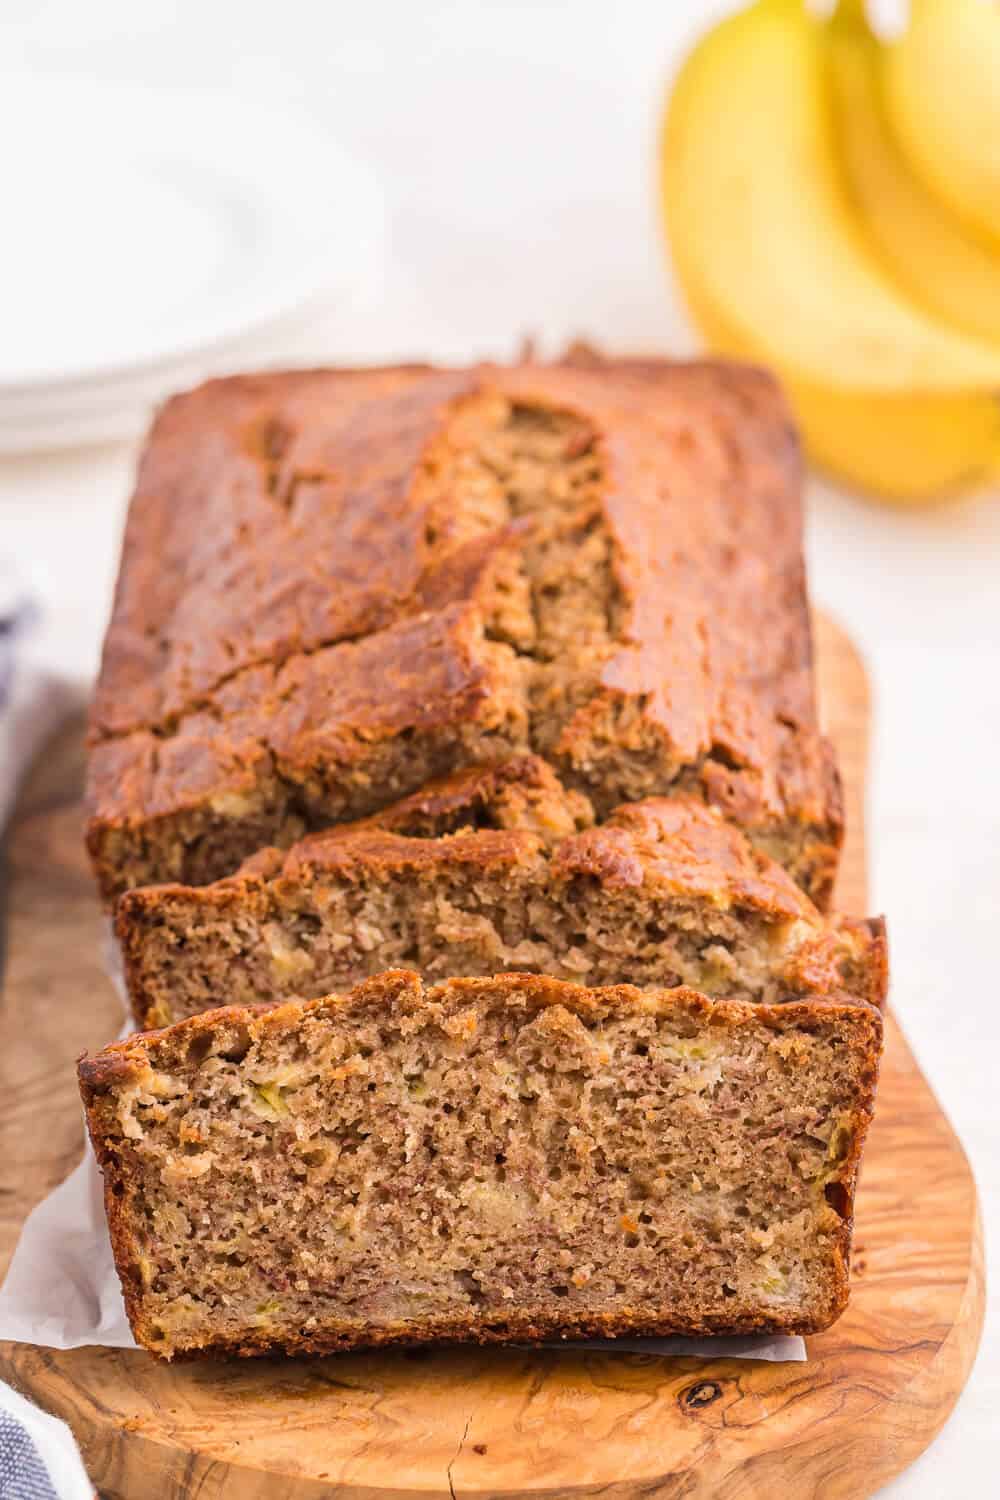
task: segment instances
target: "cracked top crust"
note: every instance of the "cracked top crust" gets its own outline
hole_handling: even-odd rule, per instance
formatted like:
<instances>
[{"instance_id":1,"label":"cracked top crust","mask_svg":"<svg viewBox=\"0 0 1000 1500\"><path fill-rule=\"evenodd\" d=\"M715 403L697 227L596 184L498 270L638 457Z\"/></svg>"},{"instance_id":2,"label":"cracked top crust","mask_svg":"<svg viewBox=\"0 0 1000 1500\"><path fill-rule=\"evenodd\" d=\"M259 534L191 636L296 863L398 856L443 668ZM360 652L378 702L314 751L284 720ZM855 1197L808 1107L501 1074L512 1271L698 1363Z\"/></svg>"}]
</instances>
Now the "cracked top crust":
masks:
<instances>
[{"instance_id":1,"label":"cracked top crust","mask_svg":"<svg viewBox=\"0 0 1000 1500\"><path fill-rule=\"evenodd\" d=\"M817 730L801 546L799 450L778 387L762 372L721 362L602 361L546 366L300 372L215 381L168 403L155 424L141 465L91 720L90 842L107 895L129 883L122 830L149 854L157 821L196 816L168 858L150 857L140 879L216 879L263 842L287 843L312 826L370 814L434 776L529 749L542 753L568 785L590 794L600 816L621 801L692 789L759 837L817 900L827 899L840 835L839 787L829 750ZM258 832L223 855L219 826L248 816Z\"/></svg>"}]
</instances>

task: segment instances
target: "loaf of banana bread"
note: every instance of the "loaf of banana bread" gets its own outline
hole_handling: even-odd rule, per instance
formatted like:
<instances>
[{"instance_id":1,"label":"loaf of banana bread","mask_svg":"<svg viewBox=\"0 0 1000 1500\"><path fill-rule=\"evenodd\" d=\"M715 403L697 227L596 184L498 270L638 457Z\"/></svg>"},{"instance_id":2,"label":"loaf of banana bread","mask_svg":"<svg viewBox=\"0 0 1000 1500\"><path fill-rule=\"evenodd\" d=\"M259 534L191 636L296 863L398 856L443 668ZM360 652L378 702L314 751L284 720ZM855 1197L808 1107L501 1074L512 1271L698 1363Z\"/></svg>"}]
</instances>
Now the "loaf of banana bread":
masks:
<instances>
[{"instance_id":1,"label":"loaf of banana bread","mask_svg":"<svg viewBox=\"0 0 1000 1500\"><path fill-rule=\"evenodd\" d=\"M149 886L126 893L118 903L116 926L137 1025L160 1026L225 1002L245 1005L338 992L386 967L411 966L428 979L527 971L593 984L691 985L705 994L776 1003L808 992L846 992L881 1004L885 987L885 945L882 923L823 917L790 876L711 806L689 794L623 805L601 825L573 832L588 820L581 797L563 793L549 768L536 758L523 757L511 766L462 773L364 822L309 835L289 850L260 850L236 875L207 886Z\"/></svg>"},{"instance_id":2,"label":"loaf of banana bread","mask_svg":"<svg viewBox=\"0 0 1000 1500\"><path fill-rule=\"evenodd\" d=\"M355 1346L445 1339L497 1342L621 1334L815 1332L831 1323L845 1304L855 1176L872 1105L881 1038L880 1014L866 1005L811 999L774 1007L708 999L690 990L592 989L537 975L451 980L426 988L415 974L396 971L366 981L348 995L257 1010L219 1009L109 1047L78 1067L91 1136L104 1172L109 1224L131 1324L138 1342L163 1358L207 1353L328 1352Z\"/></svg>"},{"instance_id":3,"label":"loaf of banana bread","mask_svg":"<svg viewBox=\"0 0 1000 1500\"><path fill-rule=\"evenodd\" d=\"M369 815L449 772L531 751L545 757L566 787L586 795L600 818L621 802L684 794L719 808L823 906L830 892L841 834L840 795L830 752L817 727L802 556L799 451L784 401L768 375L725 362L596 361L575 365L303 372L217 380L167 404L156 422L139 471L90 730L88 843L106 900L133 886L172 880L199 885L230 874L262 845L289 846L310 830Z\"/></svg>"}]
</instances>

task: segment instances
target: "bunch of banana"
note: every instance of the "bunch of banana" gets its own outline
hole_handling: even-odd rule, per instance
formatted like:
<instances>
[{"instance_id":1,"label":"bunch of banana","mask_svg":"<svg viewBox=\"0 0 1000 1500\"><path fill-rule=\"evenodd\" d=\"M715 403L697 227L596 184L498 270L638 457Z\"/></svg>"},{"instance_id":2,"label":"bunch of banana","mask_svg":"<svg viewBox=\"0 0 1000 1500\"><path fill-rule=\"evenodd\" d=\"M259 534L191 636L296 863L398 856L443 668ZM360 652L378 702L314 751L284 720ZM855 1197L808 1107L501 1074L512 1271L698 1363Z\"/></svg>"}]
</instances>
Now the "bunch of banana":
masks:
<instances>
[{"instance_id":1,"label":"bunch of banana","mask_svg":"<svg viewBox=\"0 0 1000 1500\"><path fill-rule=\"evenodd\" d=\"M897 43L881 44L866 24L862 0L842 0L827 23L812 17L803 0L759 0L712 30L687 59L674 85L662 129L662 199L674 266L694 317L714 348L774 366L786 381L812 457L857 488L914 504L981 486L1000 476L1000 6L979 0L911 0L910 28Z\"/></svg>"}]
</instances>

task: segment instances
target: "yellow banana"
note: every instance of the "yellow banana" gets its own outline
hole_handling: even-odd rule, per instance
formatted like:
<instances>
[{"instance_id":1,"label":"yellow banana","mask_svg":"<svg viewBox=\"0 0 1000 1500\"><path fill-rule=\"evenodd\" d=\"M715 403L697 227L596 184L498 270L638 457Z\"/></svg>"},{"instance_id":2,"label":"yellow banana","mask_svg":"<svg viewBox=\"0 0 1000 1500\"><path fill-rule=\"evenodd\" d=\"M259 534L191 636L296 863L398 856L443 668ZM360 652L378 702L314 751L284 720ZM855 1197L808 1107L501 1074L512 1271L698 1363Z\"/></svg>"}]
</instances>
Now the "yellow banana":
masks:
<instances>
[{"instance_id":1,"label":"yellow banana","mask_svg":"<svg viewBox=\"0 0 1000 1500\"><path fill-rule=\"evenodd\" d=\"M661 164L663 203L676 271L694 315L715 347L773 364L786 379L813 456L853 483L896 498L919 501L981 482L1000 465L1000 411L992 393L1000 383L1000 350L946 326L906 299L872 258L856 227L837 167L821 52L821 33L799 0L759 0L709 33L687 60L674 87L662 133Z\"/></svg>"},{"instance_id":2,"label":"yellow banana","mask_svg":"<svg viewBox=\"0 0 1000 1500\"><path fill-rule=\"evenodd\" d=\"M886 78L886 104L892 126L909 159L930 189L972 230L994 245L1000 244L1000 7L992 0L911 0L910 22L905 33L889 51Z\"/></svg>"},{"instance_id":3,"label":"yellow banana","mask_svg":"<svg viewBox=\"0 0 1000 1500\"><path fill-rule=\"evenodd\" d=\"M811 459L852 488L905 504L929 504L985 488L1000 472L1000 402L990 394L922 395L918 394L860 395L816 383L784 369L779 371L792 403ZM685 293L690 310L710 346L724 354L773 364L766 352L725 324L716 310L700 302L689 281Z\"/></svg>"},{"instance_id":4,"label":"yellow banana","mask_svg":"<svg viewBox=\"0 0 1000 1500\"><path fill-rule=\"evenodd\" d=\"M1000 343L1000 247L994 255L940 204L910 169L889 128L883 101L885 49L866 23L863 0L842 0L827 27L825 40L834 115L834 132L847 188L872 249L907 292L930 311L972 334Z\"/></svg>"}]
</instances>

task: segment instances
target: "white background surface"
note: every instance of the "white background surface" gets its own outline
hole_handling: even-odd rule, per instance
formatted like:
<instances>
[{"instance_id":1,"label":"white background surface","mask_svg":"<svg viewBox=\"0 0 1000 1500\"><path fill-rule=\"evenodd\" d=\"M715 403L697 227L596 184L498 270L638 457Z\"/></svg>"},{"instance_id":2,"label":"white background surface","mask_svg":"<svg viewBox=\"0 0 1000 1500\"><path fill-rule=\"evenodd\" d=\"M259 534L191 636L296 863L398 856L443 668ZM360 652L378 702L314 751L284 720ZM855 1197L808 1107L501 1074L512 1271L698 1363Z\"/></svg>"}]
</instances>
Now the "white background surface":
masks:
<instances>
[{"instance_id":1,"label":"white background surface","mask_svg":"<svg viewBox=\"0 0 1000 1500\"><path fill-rule=\"evenodd\" d=\"M83 6L7 0L0 14L0 55L18 66L159 85L237 86L251 95L255 109L288 108L309 116L377 167L387 197L389 249L350 304L317 321L312 349L323 359L507 354L528 331L549 347L581 333L617 349L683 350L694 346L666 276L654 211L652 144L659 101L686 38L722 6L675 0L552 0L526 4L388 0L308 5L261 0L176 6L158 0ZM983 1196L993 1286L1000 1286L1000 1135L997 1100L1000 1000L994 944L1000 916L1000 494L935 512L903 513L870 507L815 480L809 491L809 547L814 595L848 626L867 656L875 687L877 736L872 792L872 909L889 913L893 951L894 1001L921 1061L970 1152ZM104 448L0 463L0 549L34 574L49 611L37 648L48 660L80 673L94 672L113 579L134 453ZM927 1454L883 1493L902 1500L995 1493L995 1414L1000 1404L1000 1334L992 1317L975 1374L949 1425Z\"/></svg>"}]
</instances>

